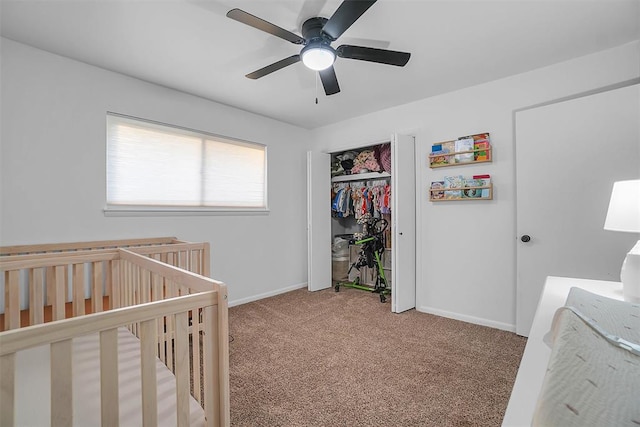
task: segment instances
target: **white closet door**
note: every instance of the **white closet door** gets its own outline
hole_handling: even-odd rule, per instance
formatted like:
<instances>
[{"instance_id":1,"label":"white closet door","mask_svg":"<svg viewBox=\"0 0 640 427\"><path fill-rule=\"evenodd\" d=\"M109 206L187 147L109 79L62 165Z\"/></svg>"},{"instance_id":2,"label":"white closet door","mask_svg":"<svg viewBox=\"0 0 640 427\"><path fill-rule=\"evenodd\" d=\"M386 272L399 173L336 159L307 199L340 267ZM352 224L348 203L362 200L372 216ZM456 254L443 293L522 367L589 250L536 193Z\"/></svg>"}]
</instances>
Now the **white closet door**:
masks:
<instances>
[{"instance_id":1,"label":"white closet door","mask_svg":"<svg viewBox=\"0 0 640 427\"><path fill-rule=\"evenodd\" d=\"M415 307L416 303L416 209L415 174L415 142L414 137L401 135L393 135L391 143L392 167L392 182L391 186L392 198L392 294L391 298L392 312L399 313Z\"/></svg>"},{"instance_id":2,"label":"white closet door","mask_svg":"<svg viewBox=\"0 0 640 427\"><path fill-rule=\"evenodd\" d=\"M637 239L637 234L606 231L603 228L614 181L640 178L640 87L635 85L516 113L517 241L517 283L516 332L521 335L528 335L546 277L550 275L612 281L618 281L622 262L626 253Z\"/></svg>"},{"instance_id":3,"label":"white closet door","mask_svg":"<svg viewBox=\"0 0 640 427\"><path fill-rule=\"evenodd\" d=\"M332 272L331 261L331 220L330 187L331 183L330 176L330 154L307 151L307 220L308 242L308 290L315 291L328 288L332 286L331 277Z\"/></svg>"}]
</instances>

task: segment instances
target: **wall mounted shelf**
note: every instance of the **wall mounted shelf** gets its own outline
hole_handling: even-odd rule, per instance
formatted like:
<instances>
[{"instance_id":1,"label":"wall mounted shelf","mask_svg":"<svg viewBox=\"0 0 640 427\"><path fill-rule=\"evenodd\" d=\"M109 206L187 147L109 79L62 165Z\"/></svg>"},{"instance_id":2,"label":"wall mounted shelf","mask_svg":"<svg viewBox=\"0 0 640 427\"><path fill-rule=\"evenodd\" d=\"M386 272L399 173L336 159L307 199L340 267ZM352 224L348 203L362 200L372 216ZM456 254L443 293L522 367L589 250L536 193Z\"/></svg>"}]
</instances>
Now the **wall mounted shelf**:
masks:
<instances>
[{"instance_id":1,"label":"wall mounted shelf","mask_svg":"<svg viewBox=\"0 0 640 427\"><path fill-rule=\"evenodd\" d=\"M453 153L444 155L446 154L429 155L430 168L436 168L456 166L470 165L472 164L492 162L491 157L481 160L477 160L462 162L454 163L456 162L448 163L433 163L436 159L444 157L451 158L455 158L456 155L470 153L474 153L474 157L478 152L486 152L490 154L492 150L492 146L487 148L458 152Z\"/></svg>"},{"instance_id":2,"label":"wall mounted shelf","mask_svg":"<svg viewBox=\"0 0 640 427\"><path fill-rule=\"evenodd\" d=\"M433 202L454 201L493 200L493 184L491 183L485 186L464 187L444 189L446 188L429 188L430 194L429 200ZM474 192L480 191L481 195L484 190L488 190L488 195L483 197L471 196L464 196L465 192ZM447 196L446 191L453 192L460 192L461 196ZM442 193L441 197L437 196Z\"/></svg>"},{"instance_id":3,"label":"wall mounted shelf","mask_svg":"<svg viewBox=\"0 0 640 427\"><path fill-rule=\"evenodd\" d=\"M436 168L467 165L481 163L492 162L492 148L489 137L489 133L482 133L459 138L457 140L440 142L433 144L431 154L427 155L430 168Z\"/></svg>"}]
</instances>

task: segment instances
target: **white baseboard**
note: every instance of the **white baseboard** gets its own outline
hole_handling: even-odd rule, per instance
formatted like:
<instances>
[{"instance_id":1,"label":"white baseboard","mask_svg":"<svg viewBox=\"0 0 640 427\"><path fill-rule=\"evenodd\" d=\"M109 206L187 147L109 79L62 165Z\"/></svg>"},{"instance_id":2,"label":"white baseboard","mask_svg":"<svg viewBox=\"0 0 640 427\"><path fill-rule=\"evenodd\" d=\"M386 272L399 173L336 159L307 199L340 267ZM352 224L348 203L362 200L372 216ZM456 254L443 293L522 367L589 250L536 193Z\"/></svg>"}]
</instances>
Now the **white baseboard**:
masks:
<instances>
[{"instance_id":1,"label":"white baseboard","mask_svg":"<svg viewBox=\"0 0 640 427\"><path fill-rule=\"evenodd\" d=\"M265 293L243 298L237 300L229 301L228 306L231 307L240 305L251 302L270 297L295 290L308 287L308 283L304 282L306 283L302 283L279 289Z\"/></svg>"},{"instance_id":2,"label":"white baseboard","mask_svg":"<svg viewBox=\"0 0 640 427\"><path fill-rule=\"evenodd\" d=\"M439 316L484 326L490 327L510 332L515 332L516 329L514 325L476 317L448 311L437 309L430 307L420 306L422 307L416 307L416 311L432 314Z\"/></svg>"}]
</instances>

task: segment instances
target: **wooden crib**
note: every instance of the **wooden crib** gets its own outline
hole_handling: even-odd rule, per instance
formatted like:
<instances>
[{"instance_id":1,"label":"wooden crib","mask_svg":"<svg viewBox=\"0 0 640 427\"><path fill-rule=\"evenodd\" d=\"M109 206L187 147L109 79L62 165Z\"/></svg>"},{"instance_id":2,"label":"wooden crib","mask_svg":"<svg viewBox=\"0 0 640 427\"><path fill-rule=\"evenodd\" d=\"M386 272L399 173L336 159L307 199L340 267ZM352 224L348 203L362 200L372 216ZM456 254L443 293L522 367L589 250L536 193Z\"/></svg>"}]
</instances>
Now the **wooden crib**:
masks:
<instances>
[{"instance_id":1,"label":"wooden crib","mask_svg":"<svg viewBox=\"0 0 640 427\"><path fill-rule=\"evenodd\" d=\"M52 426L89 423L110 426L125 424L156 426L164 423L181 426L194 425L229 426L228 326L227 293L225 284L209 278L209 247L207 243L190 243L171 238L158 238L6 247L0 248L0 286L4 288L4 309L0 319L0 426L11 426L21 423L21 416L33 416L41 402L31 396L44 387L51 399L42 405ZM35 387L25 391L24 378L33 381L33 373L48 363L46 378L35 378ZM136 355L133 361L123 359L124 348ZM96 397L95 409L86 400L93 393ZM37 361L36 366L21 366L32 358ZM129 377L136 378L134 387L127 383ZM49 363L41 362L39 357L46 357ZM135 388L139 396L130 395ZM140 419L133 421L128 414ZM139 402L134 409L131 402Z\"/></svg>"}]
</instances>

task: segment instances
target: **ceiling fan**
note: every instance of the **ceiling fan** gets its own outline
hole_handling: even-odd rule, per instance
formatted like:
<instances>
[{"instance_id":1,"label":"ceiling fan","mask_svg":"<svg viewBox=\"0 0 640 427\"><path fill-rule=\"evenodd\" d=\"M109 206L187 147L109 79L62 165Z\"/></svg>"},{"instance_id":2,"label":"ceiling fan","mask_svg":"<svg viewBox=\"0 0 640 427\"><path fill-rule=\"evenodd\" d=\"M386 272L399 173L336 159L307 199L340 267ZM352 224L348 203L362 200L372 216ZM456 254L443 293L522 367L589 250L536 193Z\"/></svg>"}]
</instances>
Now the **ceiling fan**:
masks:
<instances>
[{"instance_id":1,"label":"ceiling fan","mask_svg":"<svg viewBox=\"0 0 640 427\"><path fill-rule=\"evenodd\" d=\"M227 17L268 33L298 45L304 45L299 54L293 55L250 73L245 76L251 79L258 79L283 68L301 61L310 69L318 71L326 94L330 95L337 94L340 90L333 64L337 57L367 61L398 66L405 66L410 57L410 53L358 46L342 45L335 49L330 44L337 39L365 12L374 4L377 0L345 0L329 19L318 17L312 17L304 22L301 29L302 37L262 19L237 8L229 11Z\"/></svg>"}]
</instances>

